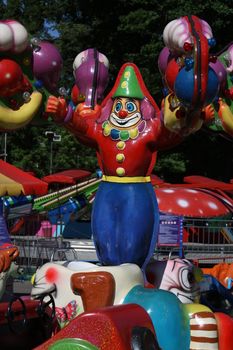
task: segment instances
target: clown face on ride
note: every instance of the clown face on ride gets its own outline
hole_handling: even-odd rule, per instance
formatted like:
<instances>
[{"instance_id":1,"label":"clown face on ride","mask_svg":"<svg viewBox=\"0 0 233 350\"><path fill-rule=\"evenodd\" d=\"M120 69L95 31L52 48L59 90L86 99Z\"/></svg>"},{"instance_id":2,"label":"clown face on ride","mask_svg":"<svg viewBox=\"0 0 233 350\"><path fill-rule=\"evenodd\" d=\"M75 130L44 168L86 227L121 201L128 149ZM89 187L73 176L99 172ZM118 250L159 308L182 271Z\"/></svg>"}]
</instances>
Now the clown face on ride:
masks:
<instances>
[{"instance_id":1,"label":"clown face on ride","mask_svg":"<svg viewBox=\"0 0 233 350\"><path fill-rule=\"evenodd\" d=\"M132 64L125 64L122 68L119 74L112 92L106 98L102 105L102 111L96 123L102 123L108 121L107 128L113 128L125 131L128 129L140 128L139 132L142 130L146 120L154 119L156 115L155 107L151 101L149 96L149 92L147 92L141 77L139 78L136 73L135 68Z\"/></svg>"},{"instance_id":2,"label":"clown face on ride","mask_svg":"<svg viewBox=\"0 0 233 350\"><path fill-rule=\"evenodd\" d=\"M119 97L114 100L114 101L111 113L109 119L109 121L113 126L121 128L128 128L136 126L140 121L142 117L141 118L140 105L139 100L131 98Z\"/></svg>"},{"instance_id":3,"label":"clown face on ride","mask_svg":"<svg viewBox=\"0 0 233 350\"><path fill-rule=\"evenodd\" d=\"M202 279L202 274L200 269L196 267L189 261L185 259L181 259L177 258L178 259L172 259L168 260L166 266L162 280L159 288L162 289L167 290L175 294L179 299L183 303L188 303L199 302L200 290L198 282Z\"/></svg>"}]
</instances>

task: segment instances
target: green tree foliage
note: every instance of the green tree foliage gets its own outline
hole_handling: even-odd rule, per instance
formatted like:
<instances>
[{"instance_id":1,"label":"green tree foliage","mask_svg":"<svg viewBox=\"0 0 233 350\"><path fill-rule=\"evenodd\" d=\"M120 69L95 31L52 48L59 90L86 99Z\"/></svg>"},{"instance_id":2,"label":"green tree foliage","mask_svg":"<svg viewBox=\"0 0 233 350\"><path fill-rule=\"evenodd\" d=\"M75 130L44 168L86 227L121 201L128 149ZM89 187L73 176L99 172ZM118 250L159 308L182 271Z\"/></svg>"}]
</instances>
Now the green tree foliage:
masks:
<instances>
[{"instance_id":1,"label":"green tree foliage","mask_svg":"<svg viewBox=\"0 0 233 350\"><path fill-rule=\"evenodd\" d=\"M39 0L5 0L0 2L0 7L2 19L13 18L23 23L32 36L38 36L44 39L51 40L60 48L64 63L61 85L70 90L74 83L72 69L72 64L75 57L80 51L90 47L95 47L110 59L110 89L121 66L124 62L131 61L138 65L149 90L159 105L162 98L162 84L157 65L158 55L163 46L162 33L166 24L173 19L189 14L194 14L206 20L212 27L217 43L216 51L221 49L232 40L232 20L233 10L232 1L226 0L207 0L203 1L183 0L166 0L162 1L154 0L105 0L101 1L93 0L55 0L51 1ZM157 172L172 182L181 180L184 175L193 173L228 180L233 176L228 169L232 169L232 155L233 147L232 142L202 132L198 132L181 145L168 152L163 153L158 157ZM45 129L28 127L13 133L9 137L10 141L8 161L26 168L34 169L38 175L47 174L49 169L49 148L48 141L44 137ZM56 132L62 135L62 142L53 144L54 158L54 171L72 167L84 167L93 170L97 166L93 151L86 148L77 143L72 136L59 128ZM53 124L52 129L57 130Z\"/></svg>"},{"instance_id":2,"label":"green tree foliage","mask_svg":"<svg viewBox=\"0 0 233 350\"><path fill-rule=\"evenodd\" d=\"M40 128L33 126L32 127L28 126L23 130L16 131L8 135L7 149L8 159L13 159L13 164L27 171L33 171L37 176L41 177L50 173L50 171L54 172L70 168L78 168L87 169L94 172L97 167L97 163L94 151L78 143L72 134L61 128L52 125L51 127L45 128ZM46 131L51 131L61 136L61 142L56 142L50 141L45 135Z\"/></svg>"}]
</instances>

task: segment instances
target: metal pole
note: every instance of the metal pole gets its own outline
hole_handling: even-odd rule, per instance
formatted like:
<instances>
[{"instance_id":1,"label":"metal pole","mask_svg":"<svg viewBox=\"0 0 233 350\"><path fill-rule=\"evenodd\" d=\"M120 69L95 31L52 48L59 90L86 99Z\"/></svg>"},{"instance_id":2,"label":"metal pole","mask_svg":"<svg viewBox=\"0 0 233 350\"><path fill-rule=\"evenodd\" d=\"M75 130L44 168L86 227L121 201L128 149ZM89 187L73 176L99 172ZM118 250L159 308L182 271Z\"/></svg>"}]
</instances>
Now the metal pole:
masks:
<instances>
[{"instance_id":1,"label":"metal pole","mask_svg":"<svg viewBox=\"0 0 233 350\"><path fill-rule=\"evenodd\" d=\"M50 174L52 174L53 170L53 140L51 140L50 145Z\"/></svg>"},{"instance_id":2,"label":"metal pole","mask_svg":"<svg viewBox=\"0 0 233 350\"><path fill-rule=\"evenodd\" d=\"M5 133L4 136L4 161L8 160L7 159L7 133Z\"/></svg>"}]
</instances>

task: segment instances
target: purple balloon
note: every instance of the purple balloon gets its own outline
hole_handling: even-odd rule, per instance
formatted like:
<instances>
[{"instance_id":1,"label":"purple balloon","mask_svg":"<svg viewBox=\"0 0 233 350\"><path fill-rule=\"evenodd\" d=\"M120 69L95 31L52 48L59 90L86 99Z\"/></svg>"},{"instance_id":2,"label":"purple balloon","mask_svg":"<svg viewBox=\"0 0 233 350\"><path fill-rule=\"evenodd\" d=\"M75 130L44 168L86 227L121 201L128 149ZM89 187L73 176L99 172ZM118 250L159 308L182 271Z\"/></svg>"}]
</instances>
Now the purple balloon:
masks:
<instances>
[{"instance_id":1,"label":"purple balloon","mask_svg":"<svg viewBox=\"0 0 233 350\"><path fill-rule=\"evenodd\" d=\"M169 62L173 57L170 51L167 47L164 47L161 51L158 58L158 67L160 72L162 76L164 76L167 66Z\"/></svg>"},{"instance_id":2,"label":"purple balloon","mask_svg":"<svg viewBox=\"0 0 233 350\"><path fill-rule=\"evenodd\" d=\"M212 62L209 64L210 66L215 72L219 80L221 90L222 89L224 89L226 84L227 77L227 73L225 68L223 64L217 59L218 60L214 63Z\"/></svg>"},{"instance_id":3,"label":"purple balloon","mask_svg":"<svg viewBox=\"0 0 233 350\"><path fill-rule=\"evenodd\" d=\"M42 81L44 86L51 92L55 92L57 89L57 85L60 78L61 71L62 67L62 58L60 53L58 49L52 44L48 42L40 42L38 48L33 49L33 71L34 75L37 79Z\"/></svg>"},{"instance_id":4,"label":"purple balloon","mask_svg":"<svg viewBox=\"0 0 233 350\"><path fill-rule=\"evenodd\" d=\"M100 100L103 98L103 94L108 82L108 61L106 57L95 49L91 48L84 51L77 55L74 62L74 73L76 84L79 89L81 94L85 96L85 105L93 108L99 98Z\"/></svg>"}]
</instances>

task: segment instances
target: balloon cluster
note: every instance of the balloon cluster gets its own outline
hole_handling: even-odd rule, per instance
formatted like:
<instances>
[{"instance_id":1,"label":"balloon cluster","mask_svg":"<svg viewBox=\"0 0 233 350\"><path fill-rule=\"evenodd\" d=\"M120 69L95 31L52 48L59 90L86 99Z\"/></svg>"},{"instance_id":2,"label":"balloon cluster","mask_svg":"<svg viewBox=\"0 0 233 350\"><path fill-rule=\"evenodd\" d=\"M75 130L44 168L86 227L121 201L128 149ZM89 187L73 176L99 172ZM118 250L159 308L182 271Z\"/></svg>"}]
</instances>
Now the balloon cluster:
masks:
<instances>
[{"instance_id":1,"label":"balloon cluster","mask_svg":"<svg viewBox=\"0 0 233 350\"><path fill-rule=\"evenodd\" d=\"M29 36L25 27L17 21L11 20L0 21L0 130L13 130L22 127L32 120L33 117L41 115L44 109L43 102L50 93L57 93L58 89L58 84L62 67L62 58L57 48L51 43L34 39L29 40Z\"/></svg>"},{"instance_id":2,"label":"balloon cluster","mask_svg":"<svg viewBox=\"0 0 233 350\"><path fill-rule=\"evenodd\" d=\"M190 26L189 19L183 16L182 18L174 20L167 24L163 32L163 37L165 45L166 45L160 53L158 63L160 71L169 90L174 93L185 106L190 108L194 107L193 103L195 91L195 81L197 73L195 70L196 61L195 52L197 49L197 45L195 45L194 38L195 33L191 31ZM207 68L206 89L205 96L202 102L202 106L209 105L218 93L220 83L212 62L212 67L210 61L211 57L208 51L205 52L206 47L203 47L199 54L203 60L207 60ZM211 28L207 22L198 19L195 24L199 27L196 30L198 34L201 33L200 39L211 48L215 42ZM206 67L200 66L200 75L203 74L203 69Z\"/></svg>"},{"instance_id":3,"label":"balloon cluster","mask_svg":"<svg viewBox=\"0 0 233 350\"><path fill-rule=\"evenodd\" d=\"M226 52L219 56L210 52L216 46L216 41L213 35L212 30L207 22L194 16L187 16L172 21L167 24L163 32L163 38L165 46L159 54L158 63L159 70L163 78L165 96L169 94L172 96L171 103L182 106L177 113L181 114L181 110L186 115L195 111L201 113L206 107L206 117L207 125L214 129L219 129L233 135L232 106L233 91L232 87L233 57L233 45L230 45ZM227 116L223 117L221 113L218 113L220 99L226 100L231 111L227 111Z\"/></svg>"}]
</instances>

